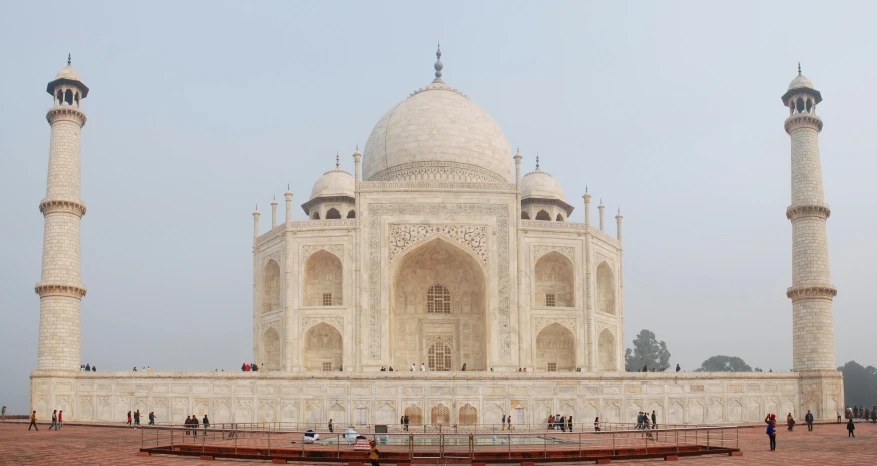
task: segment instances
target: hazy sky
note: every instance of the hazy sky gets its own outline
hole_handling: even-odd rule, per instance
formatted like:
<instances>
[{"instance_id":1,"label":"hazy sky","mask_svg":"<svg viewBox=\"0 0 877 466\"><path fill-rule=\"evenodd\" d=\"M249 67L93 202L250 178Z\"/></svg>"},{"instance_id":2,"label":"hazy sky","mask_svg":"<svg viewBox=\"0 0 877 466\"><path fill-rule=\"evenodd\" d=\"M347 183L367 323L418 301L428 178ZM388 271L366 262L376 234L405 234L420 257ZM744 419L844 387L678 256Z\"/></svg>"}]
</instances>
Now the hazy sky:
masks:
<instances>
[{"instance_id":1,"label":"hazy sky","mask_svg":"<svg viewBox=\"0 0 877 466\"><path fill-rule=\"evenodd\" d=\"M828 226L832 279L840 291L834 302L837 360L875 364L877 316L872 310L877 196L873 105L869 103L877 79L875 2L602 2L166 2L5 2L0 3L0 200L0 309L3 325L0 341L0 402L16 413L27 410L29 372L36 367L39 301L32 288L40 276L43 218L37 207L45 192L50 128L44 116L52 101L44 88L71 55L90 92L82 105L89 118L82 137L82 197L89 207L82 224L82 277L89 291L82 304L82 358L103 371L149 365L158 370L234 370L252 356L252 209L259 202L264 232L270 227L270 201L291 183L297 220L314 182L342 153L342 166L351 172L354 145L362 146L382 113L432 79L436 39L442 42L444 79L494 116L530 171L539 152L543 168L560 180L580 222L584 188L624 215L625 344L644 327L668 343L673 361L689 371L715 354L738 355L751 365L777 371L791 369L791 304L784 294L791 281L791 227L784 213L790 201L789 139L782 127L787 112L779 99L796 73L797 61L825 98L818 111L826 123L820 139L826 198L833 211Z\"/></svg>"}]
</instances>

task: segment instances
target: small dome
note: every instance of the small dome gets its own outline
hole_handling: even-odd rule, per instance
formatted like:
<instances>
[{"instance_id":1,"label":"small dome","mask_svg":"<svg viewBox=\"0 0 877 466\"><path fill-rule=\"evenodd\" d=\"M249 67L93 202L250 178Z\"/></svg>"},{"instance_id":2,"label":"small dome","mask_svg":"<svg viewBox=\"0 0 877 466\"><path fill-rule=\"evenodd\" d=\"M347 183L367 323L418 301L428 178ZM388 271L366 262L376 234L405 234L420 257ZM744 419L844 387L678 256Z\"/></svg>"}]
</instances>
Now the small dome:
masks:
<instances>
[{"instance_id":1,"label":"small dome","mask_svg":"<svg viewBox=\"0 0 877 466\"><path fill-rule=\"evenodd\" d=\"M355 184L353 176L349 173L337 167L327 172L320 178L316 182L313 187L310 200L318 197L339 196L345 196L354 197L355 191Z\"/></svg>"},{"instance_id":2,"label":"small dome","mask_svg":"<svg viewBox=\"0 0 877 466\"><path fill-rule=\"evenodd\" d=\"M804 88L811 89L815 89L814 85L809 79L804 76L800 74L794 78L791 82L788 89L790 90Z\"/></svg>"},{"instance_id":3,"label":"small dome","mask_svg":"<svg viewBox=\"0 0 877 466\"><path fill-rule=\"evenodd\" d=\"M72 80L82 82L80 74L69 64L61 69L56 75L55 80L64 79Z\"/></svg>"},{"instance_id":4,"label":"small dome","mask_svg":"<svg viewBox=\"0 0 877 466\"><path fill-rule=\"evenodd\" d=\"M562 187L559 182L548 173L537 168L534 172L529 173L522 178L521 183L521 187L522 199L532 198L547 199L552 199L566 202Z\"/></svg>"}]
</instances>

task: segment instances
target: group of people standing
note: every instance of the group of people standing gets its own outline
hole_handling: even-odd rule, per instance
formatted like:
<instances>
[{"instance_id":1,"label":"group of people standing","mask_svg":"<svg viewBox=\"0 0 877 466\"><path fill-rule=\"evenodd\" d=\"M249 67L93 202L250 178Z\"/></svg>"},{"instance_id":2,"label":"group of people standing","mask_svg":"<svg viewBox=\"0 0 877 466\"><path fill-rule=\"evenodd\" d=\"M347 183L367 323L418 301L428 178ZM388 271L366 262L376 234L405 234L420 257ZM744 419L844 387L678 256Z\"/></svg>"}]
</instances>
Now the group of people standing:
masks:
<instances>
[{"instance_id":1,"label":"group of people standing","mask_svg":"<svg viewBox=\"0 0 877 466\"><path fill-rule=\"evenodd\" d=\"M184 423L187 427L185 431L187 436L190 435L197 437L197 434L199 426L203 426L204 430L211 426L207 415L205 414L201 423L198 419L194 414L187 417Z\"/></svg>"},{"instance_id":2,"label":"group of people standing","mask_svg":"<svg viewBox=\"0 0 877 466\"><path fill-rule=\"evenodd\" d=\"M241 369L243 371L257 371L260 369L259 368L256 363L246 363L246 362L242 364Z\"/></svg>"},{"instance_id":3,"label":"group of people standing","mask_svg":"<svg viewBox=\"0 0 877 466\"><path fill-rule=\"evenodd\" d=\"M549 416L548 421L548 430L560 430L564 432L568 430L569 432L573 432L573 416L571 415L568 417L558 414Z\"/></svg>"},{"instance_id":4,"label":"group of people standing","mask_svg":"<svg viewBox=\"0 0 877 466\"><path fill-rule=\"evenodd\" d=\"M849 419L853 418L858 419L870 420L874 423L877 423L877 405L870 408L856 407L855 406L852 408L846 407L847 414L845 418Z\"/></svg>"},{"instance_id":5,"label":"group of people standing","mask_svg":"<svg viewBox=\"0 0 877 466\"><path fill-rule=\"evenodd\" d=\"M80 366L80 368L81 372L96 372L96 366L91 366L89 362Z\"/></svg>"},{"instance_id":6,"label":"group of people standing","mask_svg":"<svg viewBox=\"0 0 877 466\"><path fill-rule=\"evenodd\" d=\"M409 426L410 420L408 415L403 415L400 419L400 424L405 432L409 430Z\"/></svg>"}]
</instances>

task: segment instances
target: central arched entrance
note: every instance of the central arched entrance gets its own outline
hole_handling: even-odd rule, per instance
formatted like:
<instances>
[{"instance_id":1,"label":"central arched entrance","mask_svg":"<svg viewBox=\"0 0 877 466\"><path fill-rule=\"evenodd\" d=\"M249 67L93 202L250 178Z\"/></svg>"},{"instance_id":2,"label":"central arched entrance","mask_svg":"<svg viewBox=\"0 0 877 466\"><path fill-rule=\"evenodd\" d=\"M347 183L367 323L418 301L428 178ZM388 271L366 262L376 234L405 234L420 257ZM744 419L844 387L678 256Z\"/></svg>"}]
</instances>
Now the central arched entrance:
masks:
<instances>
[{"instance_id":1,"label":"central arched entrance","mask_svg":"<svg viewBox=\"0 0 877 466\"><path fill-rule=\"evenodd\" d=\"M414 364L418 367L423 364L433 371L459 370L465 363L468 370L486 370L487 362L486 280L480 264L470 253L440 237L425 242L409 251L399 259L391 274L391 366L407 368Z\"/></svg>"}]
</instances>

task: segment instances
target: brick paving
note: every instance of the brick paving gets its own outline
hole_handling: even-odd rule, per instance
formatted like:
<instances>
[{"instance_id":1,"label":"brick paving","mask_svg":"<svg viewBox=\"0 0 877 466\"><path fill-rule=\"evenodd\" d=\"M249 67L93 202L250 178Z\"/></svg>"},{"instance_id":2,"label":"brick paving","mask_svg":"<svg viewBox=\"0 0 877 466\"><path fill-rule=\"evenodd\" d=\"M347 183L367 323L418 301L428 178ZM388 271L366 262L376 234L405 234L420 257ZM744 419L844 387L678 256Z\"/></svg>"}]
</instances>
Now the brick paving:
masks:
<instances>
[{"instance_id":1,"label":"brick paving","mask_svg":"<svg viewBox=\"0 0 877 466\"><path fill-rule=\"evenodd\" d=\"M140 447L141 430L126 428L67 425L59 432L48 431L48 424L40 424L40 431L27 432L27 423L7 422L0 425L0 465L200 465L200 459L159 455L143 458L136 455ZM793 463L797 465L852 465L877 464L877 425L861 423L857 425L856 439L848 438L844 424L815 425L814 432L808 432L805 425L790 433L781 428L778 438L778 451L770 453L767 438L762 427L740 429L740 447L745 455L741 457L715 456L680 458L680 463L687 465L736 465ZM269 461L236 461L232 464L270 464ZM617 463L653 463L660 460L643 461L622 461Z\"/></svg>"}]
</instances>

